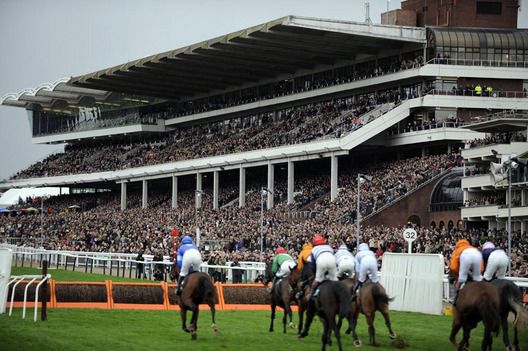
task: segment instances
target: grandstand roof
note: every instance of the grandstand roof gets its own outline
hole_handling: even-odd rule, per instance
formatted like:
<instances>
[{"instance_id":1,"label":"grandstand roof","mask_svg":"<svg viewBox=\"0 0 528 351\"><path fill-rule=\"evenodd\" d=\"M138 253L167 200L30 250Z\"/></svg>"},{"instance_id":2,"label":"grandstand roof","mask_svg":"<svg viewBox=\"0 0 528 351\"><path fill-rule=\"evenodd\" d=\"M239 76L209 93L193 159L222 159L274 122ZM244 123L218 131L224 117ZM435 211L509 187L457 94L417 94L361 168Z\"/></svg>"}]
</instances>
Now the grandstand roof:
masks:
<instances>
[{"instance_id":1,"label":"grandstand roof","mask_svg":"<svg viewBox=\"0 0 528 351\"><path fill-rule=\"evenodd\" d=\"M103 95L115 92L176 100L219 92L238 89L242 86L290 74L302 69L312 69L321 65L331 65L343 60L353 60L359 55L376 55L391 49L399 49L405 42L418 47L426 43L425 28L380 25L303 17L287 16L272 21L181 48L161 53L106 69L60 81L65 85L44 84L45 88L28 89L16 94L9 94L0 99L0 104L29 108L31 103L38 103L45 107L51 107L59 98L71 104L78 102L84 95ZM63 90L64 85L76 89L85 89L68 96Z\"/></svg>"}]
</instances>

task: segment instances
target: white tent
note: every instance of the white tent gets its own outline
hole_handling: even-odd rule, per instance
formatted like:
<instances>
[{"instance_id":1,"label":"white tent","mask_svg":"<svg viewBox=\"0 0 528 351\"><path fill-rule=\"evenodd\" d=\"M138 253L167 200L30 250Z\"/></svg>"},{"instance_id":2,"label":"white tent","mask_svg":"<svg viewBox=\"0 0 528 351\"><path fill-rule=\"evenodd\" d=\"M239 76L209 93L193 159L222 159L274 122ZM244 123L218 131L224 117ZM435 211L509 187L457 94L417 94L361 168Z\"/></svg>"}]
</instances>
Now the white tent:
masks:
<instances>
[{"instance_id":1,"label":"white tent","mask_svg":"<svg viewBox=\"0 0 528 351\"><path fill-rule=\"evenodd\" d=\"M2 194L0 198L0 207L8 207L17 204L20 197L24 200L28 197L55 196L61 194L61 188L57 187L46 187L44 188L29 188L15 189L11 189ZM69 189L67 188L62 188L62 194L69 194Z\"/></svg>"}]
</instances>

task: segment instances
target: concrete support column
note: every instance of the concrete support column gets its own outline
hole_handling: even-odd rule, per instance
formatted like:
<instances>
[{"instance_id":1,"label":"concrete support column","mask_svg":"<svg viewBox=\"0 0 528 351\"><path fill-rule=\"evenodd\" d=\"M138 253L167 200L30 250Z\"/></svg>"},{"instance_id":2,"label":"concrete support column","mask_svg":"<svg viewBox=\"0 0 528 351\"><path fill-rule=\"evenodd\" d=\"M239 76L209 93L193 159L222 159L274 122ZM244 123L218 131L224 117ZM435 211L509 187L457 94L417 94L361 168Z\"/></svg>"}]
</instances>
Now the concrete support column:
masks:
<instances>
[{"instance_id":1,"label":"concrete support column","mask_svg":"<svg viewBox=\"0 0 528 351\"><path fill-rule=\"evenodd\" d=\"M330 157L331 161L331 181L330 183L331 187L330 196L331 196L330 200L333 201L337 198L338 192L338 160L337 156L333 155Z\"/></svg>"},{"instance_id":2,"label":"concrete support column","mask_svg":"<svg viewBox=\"0 0 528 351\"><path fill-rule=\"evenodd\" d=\"M287 204L293 204L294 200L294 162L292 161L288 161L287 178Z\"/></svg>"},{"instance_id":3,"label":"concrete support column","mask_svg":"<svg viewBox=\"0 0 528 351\"><path fill-rule=\"evenodd\" d=\"M122 182L121 185L121 202L120 207L121 211L125 210L127 207L127 184L126 182Z\"/></svg>"},{"instance_id":4,"label":"concrete support column","mask_svg":"<svg viewBox=\"0 0 528 351\"><path fill-rule=\"evenodd\" d=\"M245 207L246 191L246 170L244 167L240 167L239 174L239 207L241 208Z\"/></svg>"},{"instance_id":5,"label":"concrete support column","mask_svg":"<svg viewBox=\"0 0 528 351\"><path fill-rule=\"evenodd\" d=\"M523 207L527 206L526 201L527 200L526 197L526 193L527 191L523 189L522 191L521 189L521 206Z\"/></svg>"},{"instance_id":6,"label":"concrete support column","mask_svg":"<svg viewBox=\"0 0 528 351\"><path fill-rule=\"evenodd\" d=\"M202 188L202 173L197 173L196 176L196 183L195 202L195 207L196 209L200 209L202 206L202 199L201 192L203 191Z\"/></svg>"},{"instance_id":7,"label":"concrete support column","mask_svg":"<svg viewBox=\"0 0 528 351\"><path fill-rule=\"evenodd\" d=\"M420 156L425 157L427 154L427 149L426 147L422 147L421 151L422 155Z\"/></svg>"},{"instance_id":8,"label":"concrete support column","mask_svg":"<svg viewBox=\"0 0 528 351\"><path fill-rule=\"evenodd\" d=\"M218 209L219 201L219 171L214 171L213 174L213 209L216 210Z\"/></svg>"},{"instance_id":9,"label":"concrete support column","mask_svg":"<svg viewBox=\"0 0 528 351\"><path fill-rule=\"evenodd\" d=\"M447 153L450 154L451 154L452 150L452 145L449 143L448 142L447 149Z\"/></svg>"},{"instance_id":10,"label":"concrete support column","mask_svg":"<svg viewBox=\"0 0 528 351\"><path fill-rule=\"evenodd\" d=\"M524 233L526 229L526 221L521 220L520 224L521 236L522 237L524 237Z\"/></svg>"},{"instance_id":11,"label":"concrete support column","mask_svg":"<svg viewBox=\"0 0 528 351\"><path fill-rule=\"evenodd\" d=\"M268 163L267 176L267 189L271 191L267 193L267 209L270 209L274 207L274 165L270 163Z\"/></svg>"},{"instance_id":12,"label":"concrete support column","mask_svg":"<svg viewBox=\"0 0 528 351\"><path fill-rule=\"evenodd\" d=\"M172 209L176 209L178 206L178 200L177 202L178 196L178 177L174 175L173 177L172 175L172 190L171 207Z\"/></svg>"},{"instance_id":13,"label":"concrete support column","mask_svg":"<svg viewBox=\"0 0 528 351\"><path fill-rule=\"evenodd\" d=\"M144 208L144 209L148 207L148 182L147 180L143 180L142 183L142 208Z\"/></svg>"}]
</instances>

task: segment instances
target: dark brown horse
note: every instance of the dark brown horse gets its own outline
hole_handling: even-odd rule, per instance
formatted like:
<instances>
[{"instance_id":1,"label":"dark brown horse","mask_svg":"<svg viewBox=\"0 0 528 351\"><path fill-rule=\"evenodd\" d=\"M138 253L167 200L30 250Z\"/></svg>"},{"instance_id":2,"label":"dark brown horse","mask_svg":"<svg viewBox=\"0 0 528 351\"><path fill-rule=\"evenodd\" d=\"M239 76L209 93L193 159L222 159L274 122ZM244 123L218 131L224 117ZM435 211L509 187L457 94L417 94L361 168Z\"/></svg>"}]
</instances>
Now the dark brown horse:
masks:
<instances>
[{"instance_id":1,"label":"dark brown horse","mask_svg":"<svg viewBox=\"0 0 528 351\"><path fill-rule=\"evenodd\" d=\"M502 279L497 279L492 281L492 283L498 290L500 302L500 320L502 328L504 346L505 345L508 351L520 351L518 336L518 324L522 324L521 321L525 323L528 319L528 313L523 306L522 299L522 293L520 288L516 284L511 281ZM513 344L510 344L508 326L508 316L511 311L514 315L513 328L514 333Z\"/></svg>"},{"instance_id":2,"label":"dark brown horse","mask_svg":"<svg viewBox=\"0 0 528 351\"><path fill-rule=\"evenodd\" d=\"M275 284L273 285L270 298L271 306L271 321L269 329L270 333L274 331L274 323L276 307L280 307L284 310L283 325L283 332L286 333L286 325L289 318L289 327L294 328L291 304L295 299L295 293L294 288L298 283L300 277L300 273L295 265L290 271L290 273L287 277L276 280ZM272 279L271 270L267 269L266 280L263 284L267 285Z\"/></svg>"},{"instance_id":3,"label":"dark brown horse","mask_svg":"<svg viewBox=\"0 0 528 351\"><path fill-rule=\"evenodd\" d=\"M315 315L318 315L323 325L322 344L321 350L326 350L326 345L331 346L331 335L333 331L338 344L338 349L342 351L342 346L340 334L340 330L343 319L349 319L351 315L351 295L349 289L342 281L324 281L319 286L319 293L308 303L306 323L302 332L298 337L303 338L308 335L308 331Z\"/></svg>"},{"instance_id":4,"label":"dark brown horse","mask_svg":"<svg viewBox=\"0 0 528 351\"><path fill-rule=\"evenodd\" d=\"M299 320L298 331L299 336L303 329L304 315L308 307L308 298L311 293L311 286L314 279L315 275L312 269L310 261L304 264L302 269L300 273L300 278L298 284L294 288L295 292L301 296L297 300Z\"/></svg>"},{"instance_id":5,"label":"dark brown horse","mask_svg":"<svg viewBox=\"0 0 528 351\"><path fill-rule=\"evenodd\" d=\"M471 330L475 328L481 320L484 325L484 336L481 348L482 351L491 351L492 343L492 332L498 333L500 322L499 307L500 309L500 300L498 291L491 283L485 282L469 282L460 291L457 298L457 302L454 308L454 317L450 336L450 340L457 348L457 350L464 350L469 349L469 340ZM463 338L459 344L456 343L456 336L461 327L463 330Z\"/></svg>"},{"instance_id":6,"label":"dark brown horse","mask_svg":"<svg viewBox=\"0 0 528 351\"><path fill-rule=\"evenodd\" d=\"M210 307L213 331L217 333L218 329L215 320L215 303L217 300L217 292L209 275L201 272L194 272L187 275L183 282L183 290L178 300L182 322L182 329L186 332L191 333L192 339L197 340L197 321L199 313L199 304L206 304ZM179 270L174 263L170 273L170 277L173 281L179 277ZM192 311L192 315L189 327L187 327L186 320L186 315L188 310Z\"/></svg>"},{"instance_id":7,"label":"dark brown horse","mask_svg":"<svg viewBox=\"0 0 528 351\"><path fill-rule=\"evenodd\" d=\"M360 312L364 314L368 325L369 339L369 343L374 346L378 345L376 341L374 324L375 314L377 310L382 314L389 332L389 337L393 340L396 336L392 329L389 310L389 302L393 301L393 298L389 298L384 288L381 284L368 281L360 288L358 295L352 304L352 317L350 321L350 326L346 333L352 332L355 347L356 346L360 346L361 342L359 339L355 330ZM345 279L344 282L349 289L352 289L354 284L352 279Z\"/></svg>"}]
</instances>

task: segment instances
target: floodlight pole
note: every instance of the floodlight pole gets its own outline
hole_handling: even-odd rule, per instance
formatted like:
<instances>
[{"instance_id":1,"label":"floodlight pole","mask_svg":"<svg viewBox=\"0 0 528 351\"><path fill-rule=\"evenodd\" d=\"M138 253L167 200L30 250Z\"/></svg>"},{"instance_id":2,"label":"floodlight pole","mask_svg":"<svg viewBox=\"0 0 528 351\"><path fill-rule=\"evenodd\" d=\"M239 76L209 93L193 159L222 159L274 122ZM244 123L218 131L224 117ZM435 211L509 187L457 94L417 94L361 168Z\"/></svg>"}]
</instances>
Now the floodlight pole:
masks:
<instances>
[{"instance_id":1,"label":"floodlight pole","mask_svg":"<svg viewBox=\"0 0 528 351\"><path fill-rule=\"evenodd\" d=\"M511 277L512 272L511 269L511 257L512 259L511 252L511 237L512 233L511 212L512 196L511 192L512 174L512 162L510 157L510 160L508 168L509 169L508 174L508 256L509 258L508 263L509 261L508 268L508 273Z\"/></svg>"},{"instance_id":2,"label":"floodlight pole","mask_svg":"<svg viewBox=\"0 0 528 351\"><path fill-rule=\"evenodd\" d=\"M195 206L195 216L196 236L196 245L199 249L200 245L200 230L198 220L198 206ZM200 204L200 210L202 206L201 197L202 195L206 195L203 191L199 190L195 190L195 192L198 198L200 198L201 199L197 202Z\"/></svg>"},{"instance_id":3,"label":"floodlight pole","mask_svg":"<svg viewBox=\"0 0 528 351\"><path fill-rule=\"evenodd\" d=\"M360 211L360 190L361 174L358 174L357 181L357 200L356 219L357 230L356 247L356 253L358 249L360 244L360 216L361 218Z\"/></svg>"},{"instance_id":4,"label":"floodlight pole","mask_svg":"<svg viewBox=\"0 0 528 351\"><path fill-rule=\"evenodd\" d=\"M264 195L267 193L273 194L273 192L265 187L261 187L261 208L260 229L260 259L262 263L263 261L263 255L264 247L263 243L264 235L263 236L264 228L264 215L263 217L264 211Z\"/></svg>"}]
</instances>

